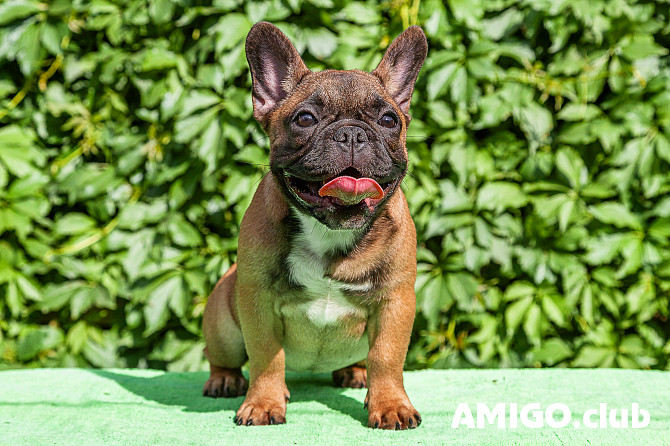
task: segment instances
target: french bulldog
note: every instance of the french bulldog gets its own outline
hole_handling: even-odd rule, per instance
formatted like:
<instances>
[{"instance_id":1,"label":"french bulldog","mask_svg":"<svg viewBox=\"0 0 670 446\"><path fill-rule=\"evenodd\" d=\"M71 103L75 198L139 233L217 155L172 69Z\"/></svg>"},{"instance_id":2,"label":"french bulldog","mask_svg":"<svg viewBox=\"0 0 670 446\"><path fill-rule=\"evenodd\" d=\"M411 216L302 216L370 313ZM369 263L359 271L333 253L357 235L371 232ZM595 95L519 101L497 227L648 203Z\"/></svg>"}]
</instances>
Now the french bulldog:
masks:
<instances>
[{"instance_id":1,"label":"french bulldog","mask_svg":"<svg viewBox=\"0 0 670 446\"><path fill-rule=\"evenodd\" d=\"M253 114L270 139L270 173L263 178L241 223L237 261L219 281L208 300L204 314L203 329L211 374L202 391L209 398L246 396L234 419L238 425L285 424L289 391L285 382L285 370L331 372L336 386L367 388L368 426L385 429L415 429L422 419L408 398L403 385L403 369L415 315L416 231L400 184L408 168L406 134L410 119L409 110L414 84L427 54L427 41L420 27L412 26L395 39L374 71L338 70L310 71L288 38L276 26L263 21L253 26L246 40L246 55L251 70ZM249 383L240 371L247 358L249 362Z\"/></svg>"}]
</instances>

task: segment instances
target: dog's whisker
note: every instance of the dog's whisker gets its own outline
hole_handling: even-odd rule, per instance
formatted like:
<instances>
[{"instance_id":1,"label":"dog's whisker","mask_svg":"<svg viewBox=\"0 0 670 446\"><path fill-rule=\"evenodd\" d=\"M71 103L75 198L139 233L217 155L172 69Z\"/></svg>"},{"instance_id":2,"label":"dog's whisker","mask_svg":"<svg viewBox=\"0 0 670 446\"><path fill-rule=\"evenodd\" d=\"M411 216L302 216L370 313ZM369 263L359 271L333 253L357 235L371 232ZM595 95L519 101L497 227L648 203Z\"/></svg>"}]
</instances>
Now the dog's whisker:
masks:
<instances>
[{"instance_id":1,"label":"dog's whisker","mask_svg":"<svg viewBox=\"0 0 670 446\"><path fill-rule=\"evenodd\" d=\"M269 164L261 163L255 163L244 161L237 160L236 162L238 162L244 164L256 166L270 167L270 165Z\"/></svg>"},{"instance_id":2,"label":"dog's whisker","mask_svg":"<svg viewBox=\"0 0 670 446\"><path fill-rule=\"evenodd\" d=\"M412 178L416 180L416 183L422 191L427 192L423 187L419 178L415 175L408 171L407 174L411 176ZM404 178L402 182L405 186L410 187L405 182Z\"/></svg>"},{"instance_id":3,"label":"dog's whisker","mask_svg":"<svg viewBox=\"0 0 670 446\"><path fill-rule=\"evenodd\" d=\"M264 136L259 138L255 140L254 139L254 143L258 144L260 141L264 140L268 140L269 138L268 136Z\"/></svg>"},{"instance_id":4,"label":"dog's whisker","mask_svg":"<svg viewBox=\"0 0 670 446\"><path fill-rule=\"evenodd\" d=\"M407 135L406 138L422 138L426 140L434 140L435 138L434 136L426 135Z\"/></svg>"},{"instance_id":5,"label":"dog's whisker","mask_svg":"<svg viewBox=\"0 0 670 446\"><path fill-rule=\"evenodd\" d=\"M265 176L267 176L268 173L270 173L269 169L267 172L265 172L252 186L252 190L258 184L260 183Z\"/></svg>"}]
</instances>

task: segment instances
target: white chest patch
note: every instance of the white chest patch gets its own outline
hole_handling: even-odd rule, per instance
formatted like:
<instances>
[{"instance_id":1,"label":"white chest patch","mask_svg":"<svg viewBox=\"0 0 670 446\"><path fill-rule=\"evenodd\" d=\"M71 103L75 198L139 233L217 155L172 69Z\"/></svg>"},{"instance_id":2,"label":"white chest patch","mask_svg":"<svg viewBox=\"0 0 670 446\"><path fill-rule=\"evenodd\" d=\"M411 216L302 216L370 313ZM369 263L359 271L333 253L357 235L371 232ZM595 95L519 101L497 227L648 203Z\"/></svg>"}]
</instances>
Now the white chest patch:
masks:
<instances>
[{"instance_id":1,"label":"white chest patch","mask_svg":"<svg viewBox=\"0 0 670 446\"><path fill-rule=\"evenodd\" d=\"M372 289L372 284L355 284L339 282L326 276L326 269L328 264L327 255L339 250L344 250L352 248L358 235L353 231L339 230L332 230L311 217L297 212L302 229L293 241L292 248L287 258L287 262L292 280L305 287L306 293L311 299L282 310L292 313L299 312L306 315L315 325L323 326L337 322L341 317L349 315L363 315L364 311L359 307L351 304L342 293L342 290L362 292Z\"/></svg>"}]
</instances>

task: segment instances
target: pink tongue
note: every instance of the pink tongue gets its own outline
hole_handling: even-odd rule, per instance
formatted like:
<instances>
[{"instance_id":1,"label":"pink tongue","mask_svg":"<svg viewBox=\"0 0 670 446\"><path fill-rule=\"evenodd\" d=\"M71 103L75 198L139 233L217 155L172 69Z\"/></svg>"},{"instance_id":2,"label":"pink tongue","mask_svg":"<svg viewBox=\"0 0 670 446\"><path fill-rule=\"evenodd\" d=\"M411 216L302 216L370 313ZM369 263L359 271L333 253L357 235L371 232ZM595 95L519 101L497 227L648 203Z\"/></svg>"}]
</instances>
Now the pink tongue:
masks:
<instances>
[{"instance_id":1,"label":"pink tongue","mask_svg":"<svg viewBox=\"0 0 670 446\"><path fill-rule=\"evenodd\" d=\"M342 201L345 205L353 205L359 203L366 198L379 199L384 198L384 193L380 185L374 180L370 178L355 178L348 176L341 176L332 180L323 186L319 191L319 196L330 196L335 197Z\"/></svg>"}]
</instances>

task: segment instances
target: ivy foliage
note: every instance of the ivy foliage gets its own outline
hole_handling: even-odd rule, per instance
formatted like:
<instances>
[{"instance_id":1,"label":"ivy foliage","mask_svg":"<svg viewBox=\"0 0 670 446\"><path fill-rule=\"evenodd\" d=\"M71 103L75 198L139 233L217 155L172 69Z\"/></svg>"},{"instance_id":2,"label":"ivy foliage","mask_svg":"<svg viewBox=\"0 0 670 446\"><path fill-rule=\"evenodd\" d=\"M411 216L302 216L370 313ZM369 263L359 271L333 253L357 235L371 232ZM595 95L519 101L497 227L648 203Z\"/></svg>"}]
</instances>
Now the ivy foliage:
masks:
<instances>
[{"instance_id":1,"label":"ivy foliage","mask_svg":"<svg viewBox=\"0 0 670 446\"><path fill-rule=\"evenodd\" d=\"M13 0L0 3L0 367L46 366L148 367L190 371L204 367L200 323L207 295L235 258L238 226L258 181L267 170L267 139L251 117L250 82L242 43L253 22L271 20L292 38L310 68L373 69L392 38L412 23L421 25L429 38L430 53L415 90L408 144L412 169L403 186L418 229L417 321L408 359L408 367L576 366L670 369L669 293L670 289L670 6L667 2L610 0L451 0L447 1L241 0Z\"/></svg>"}]
</instances>

